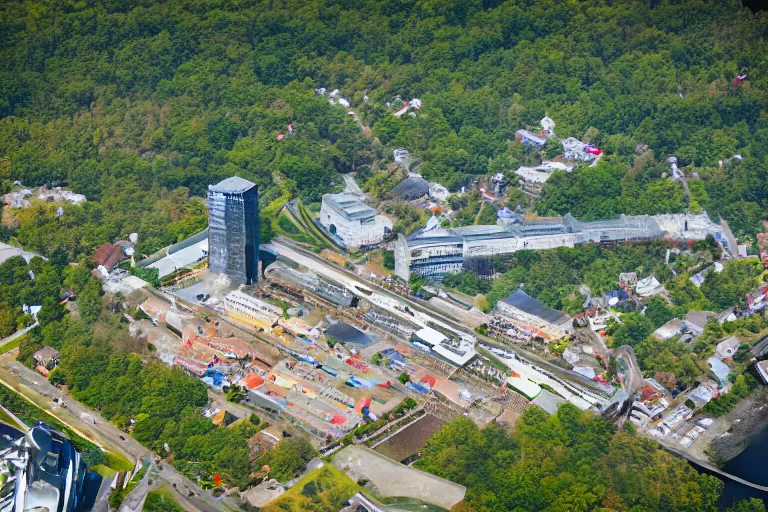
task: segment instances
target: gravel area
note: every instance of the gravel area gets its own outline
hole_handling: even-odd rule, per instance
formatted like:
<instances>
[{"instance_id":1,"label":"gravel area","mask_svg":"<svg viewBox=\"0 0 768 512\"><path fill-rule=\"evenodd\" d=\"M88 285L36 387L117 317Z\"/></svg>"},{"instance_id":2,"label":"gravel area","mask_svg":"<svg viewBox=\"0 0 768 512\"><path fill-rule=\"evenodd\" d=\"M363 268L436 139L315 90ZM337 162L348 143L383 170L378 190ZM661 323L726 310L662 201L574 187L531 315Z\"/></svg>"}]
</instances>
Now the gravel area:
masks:
<instances>
[{"instance_id":1,"label":"gravel area","mask_svg":"<svg viewBox=\"0 0 768 512\"><path fill-rule=\"evenodd\" d=\"M418 499L449 509L464 499L466 491L465 487L422 471L405 466L367 448L356 445L346 447L334 456L333 463L336 467L344 471L355 481L363 479L368 480L367 488L371 487L374 494L386 497L405 497Z\"/></svg>"}]
</instances>

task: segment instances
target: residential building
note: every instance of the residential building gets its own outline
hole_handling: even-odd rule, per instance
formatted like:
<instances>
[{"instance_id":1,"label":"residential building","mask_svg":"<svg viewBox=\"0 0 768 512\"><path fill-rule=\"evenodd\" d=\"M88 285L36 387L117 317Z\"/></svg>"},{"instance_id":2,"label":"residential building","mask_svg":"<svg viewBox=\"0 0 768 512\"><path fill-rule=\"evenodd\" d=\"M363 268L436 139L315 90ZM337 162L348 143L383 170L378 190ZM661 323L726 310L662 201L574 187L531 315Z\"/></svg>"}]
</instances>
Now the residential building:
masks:
<instances>
[{"instance_id":1,"label":"residential building","mask_svg":"<svg viewBox=\"0 0 768 512\"><path fill-rule=\"evenodd\" d=\"M595 163L603 155L587 152L588 144L580 141L573 137L568 137L560 141L563 148L563 156L567 161L588 162Z\"/></svg>"},{"instance_id":2,"label":"residential building","mask_svg":"<svg viewBox=\"0 0 768 512\"><path fill-rule=\"evenodd\" d=\"M702 334L706 325L711 319L715 319L718 315L716 313L709 311L704 311L694 310L685 315L683 322L684 321L688 329L694 336L696 338Z\"/></svg>"},{"instance_id":3,"label":"residential building","mask_svg":"<svg viewBox=\"0 0 768 512\"><path fill-rule=\"evenodd\" d=\"M59 361L59 352L55 349L49 346L44 346L43 348L37 351L33 354L33 358L36 364L46 367L50 370L57 366Z\"/></svg>"},{"instance_id":4,"label":"residential building","mask_svg":"<svg viewBox=\"0 0 768 512\"><path fill-rule=\"evenodd\" d=\"M653 332L653 336L658 340L663 341L679 335L683 332L683 322L679 318L675 318L670 320L661 326Z\"/></svg>"},{"instance_id":5,"label":"residential building","mask_svg":"<svg viewBox=\"0 0 768 512\"><path fill-rule=\"evenodd\" d=\"M130 242L124 241L119 241L114 244L108 242L99 247L91 259L99 266L103 266L107 271L111 271L126 255L124 251L126 247L131 246Z\"/></svg>"},{"instance_id":6,"label":"residential building","mask_svg":"<svg viewBox=\"0 0 768 512\"><path fill-rule=\"evenodd\" d=\"M768 360L764 360L756 363L755 364L756 369L760 377L764 384L768 384Z\"/></svg>"},{"instance_id":7,"label":"residential building","mask_svg":"<svg viewBox=\"0 0 768 512\"><path fill-rule=\"evenodd\" d=\"M722 360L731 359L737 353L740 346L741 346L741 342L739 338L735 336L730 336L716 345L716 351L715 355L718 359Z\"/></svg>"},{"instance_id":8,"label":"residential building","mask_svg":"<svg viewBox=\"0 0 768 512\"><path fill-rule=\"evenodd\" d=\"M231 292L224 297L224 304L225 310L230 317L243 322L263 329L274 326L278 321L282 313L282 309L276 306L236 290Z\"/></svg>"},{"instance_id":9,"label":"residential building","mask_svg":"<svg viewBox=\"0 0 768 512\"><path fill-rule=\"evenodd\" d=\"M540 149L545 145L547 138L546 136L543 136L524 129L520 129L515 132L515 137L516 141L524 145L530 146L536 149Z\"/></svg>"},{"instance_id":10,"label":"residential building","mask_svg":"<svg viewBox=\"0 0 768 512\"><path fill-rule=\"evenodd\" d=\"M259 231L258 187L253 183L240 177L230 177L215 185L210 185L207 199L209 215L209 267L212 272L225 274L235 282L242 284L251 284L258 279Z\"/></svg>"},{"instance_id":11,"label":"residential building","mask_svg":"<svg viewBox=\"0 0 768 512\"><path fill-rule=\"evenodd\" d=\"M252 462L263 455L276 447L283 438L281 431L275 427L270 426L258 432L248 440L249 452L249 457Z\"/></svg>"},{"instance_id":12,"label":"residential building","mask_svg":"<svg viewBox=\"0 0 768 512\"><path fill-rule=\"evenodd\" d=\"M651 275L637 281L634 290L637 295L641 297L646 297L658 294L664 291L664 286L653 276Z\"/></svg>"},{"instance_id":13,"label":"residential building","mask_svg":"<svg viewBox=\"0 0 768 512\"><path fill-rule=\"evenodd\" d=\"M534 194L539 194L543 186L553 173L558 170L568 172L573 171L573 166L564 164L560 162L544 162L540 165L535 167L521 166L515 173L518 177L521 189Z\"/></svg>"},{"instance_id":14,"label":"residential building","mask_svg":"<svg viewBox=\"0 0 768 512\"><path fill-rule=\"evenodd\" d=\"M378 214L378 211L364 203L359 197L349 193L342 193L338 194L323 194L320 215L320 224L336 237L349 249L381 242L392 229L392 221L386 217Z\"/></svg>"},{"instance_id":15,"label":"residential building","mask_svg":"<svg viewBox=\"0 0 768 512\"><path fill-rule=\"evenodd\" d=\"M59 352L55 349L49 346L45 346L33 354L33 358L36 367L36 371L42 375L47 377L50 371L54 369L59 364Z\"/></svg>"}]
</instances>

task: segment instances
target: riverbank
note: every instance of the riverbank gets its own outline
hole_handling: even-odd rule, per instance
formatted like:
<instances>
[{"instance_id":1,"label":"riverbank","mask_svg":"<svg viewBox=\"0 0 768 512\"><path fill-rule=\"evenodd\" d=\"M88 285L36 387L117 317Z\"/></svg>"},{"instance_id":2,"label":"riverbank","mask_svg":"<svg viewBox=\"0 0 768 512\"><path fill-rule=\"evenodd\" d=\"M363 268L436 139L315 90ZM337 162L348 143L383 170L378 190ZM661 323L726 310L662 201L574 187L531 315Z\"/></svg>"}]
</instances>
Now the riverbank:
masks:
<instances>
[{"instance_id":1,"label":"riverbank","mask_svg":"<svg viewBox=\"0 0 768 512\"><path fill-rule=\"evenodd\" d=\"M730 413L717 419L691 447L688 452L719 467L721 467L740 454L749 444L753 436L757 433L768 427L768 389L761 387L739 403Z\"/></svg>"}]
</instances>

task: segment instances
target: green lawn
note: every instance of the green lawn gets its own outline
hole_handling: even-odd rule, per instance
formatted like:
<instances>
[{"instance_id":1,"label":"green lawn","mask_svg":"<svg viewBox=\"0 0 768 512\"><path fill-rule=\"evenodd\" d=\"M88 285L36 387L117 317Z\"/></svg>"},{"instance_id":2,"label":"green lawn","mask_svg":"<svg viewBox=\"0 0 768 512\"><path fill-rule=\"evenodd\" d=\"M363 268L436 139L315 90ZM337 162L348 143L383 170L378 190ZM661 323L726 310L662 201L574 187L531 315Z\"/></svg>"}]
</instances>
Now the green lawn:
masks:
<instances>
[{"instance_id":1,"label":"green lawn","mask_svg":"<svg viewBox=\"0 0 768 512\"><path fill-rule=\"evenodd\" d=\"M10 342L5 344L1 347L0 348L0 354L4 354L18 347L23 339L24 339L26 335L18 338Z\"/></svg>"},{"instance_id":2,"label":"green lawn","mask_svg":"<svg viewBox=\"0 0 768 512\"><path fill-rule=\"evenodd\" d=\"M148 493L143 512L184 512L184 510L174 499L170 491L165 488L159 488Z\"/></svg>"},{"instance_id":3,"label":"green lawn","mask_svg":"<svg viewBox=\"0 0 768 512\"><path fill-rule=\"evenodd\" d=\"M0 386L0 403L28 425L33 425L40 421L59 431L71 440L89 467L104 466L115 471L130 471L133 467L133 463L128 459L120 454L109 452L105 453L97 446L90 441L80 436L59 421L52 415L24 397L12 389L5 386ZM0 420L13 425L17 424L0 408Z\"/></svg>"},{"instance_id":4,"label":"green lawn","mask_svg":"<svg viewBox=\"0 0 768 512\"><path fill-rule=\"evenodd\" d=\"M120 454L111 452L107 452L105 455L105 459L104 464L109 467L117 471L130 471L134 468L134 464L132 461Z\"/></svg>"},{"instance_id":5,"label":"green lawn","mask_svg":"<svg viewBox=\"0 0 768 512\"><path fill-rule=\"evenodd\" d=\"M90 470L93 471L106 478L114 477L118 472L104 464L99 464L91 467Z\"/></svg>"},{"instance_id":6,"label":"green lawn","mask_svg":"<svg viewBox=\"0 0 768 512\"><path fill-rule=\"evenodd\" d=\"M303 478L294 486L278 498L262 508L263 512L323 512L339 510L345 502L355 494L363 490L342 472L331 465L327 463L325 466L310 473Z\"/></svg>"}]
</instances>

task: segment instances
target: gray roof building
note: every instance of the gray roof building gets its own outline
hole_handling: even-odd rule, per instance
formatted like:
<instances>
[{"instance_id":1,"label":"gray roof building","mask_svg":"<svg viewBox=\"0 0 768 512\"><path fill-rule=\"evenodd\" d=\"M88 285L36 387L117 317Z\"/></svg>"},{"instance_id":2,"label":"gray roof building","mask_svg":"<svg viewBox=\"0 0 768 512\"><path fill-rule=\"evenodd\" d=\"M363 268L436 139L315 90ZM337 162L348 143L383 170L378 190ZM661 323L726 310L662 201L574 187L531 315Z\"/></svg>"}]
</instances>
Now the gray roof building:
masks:
<instances>
[{"instance_id":1,"label":"gray roof building","mask_svg":"<svg viewBox=\"0 0 768 512\"><path fill-rule=\"evenodd\" d=\"M254 183L237 176L233 176L222 181L215 185L210 185L208 190L215 192L233 194L241 194L256 186Z\"/></svg>"},{"instance_id":2,"label":"gray roof building","mask_svg":"<svg viewBox=\"0 0 768 512\"><path fill-rule=\"evenodd\" d=\"M374 209L363 202L356 196L349 193L340 193L338 194L327 194L323 195L323 200L340 215L349 220L358 220L374 217L379 213Z\"/></svg>"},{"instance_id":3,"label":"gray roof building","mask_svg":"<svg viewBox=\"0 0 768 512\"><path fill-rule=\"evenodd\" d=\"M430 191L430 184L420 176L409 176L393 188L392 192L401 199L410 200L417 199L429 195Z\"/></svg>"},{"instance_id":4,"label":"gray roof building","mask_svg":"<svg viewBox=\"0 0 768 512\"><path fill-rule=\"evenodd\" d=\"M512 306L519 310L531 315L539 318L549 323L557 325L567 322L570 318L566 313L549 308L536 299L530 296L521 289L518 289L511 295L502 300L503 302Z\"/></svg>"}]
</instances>

